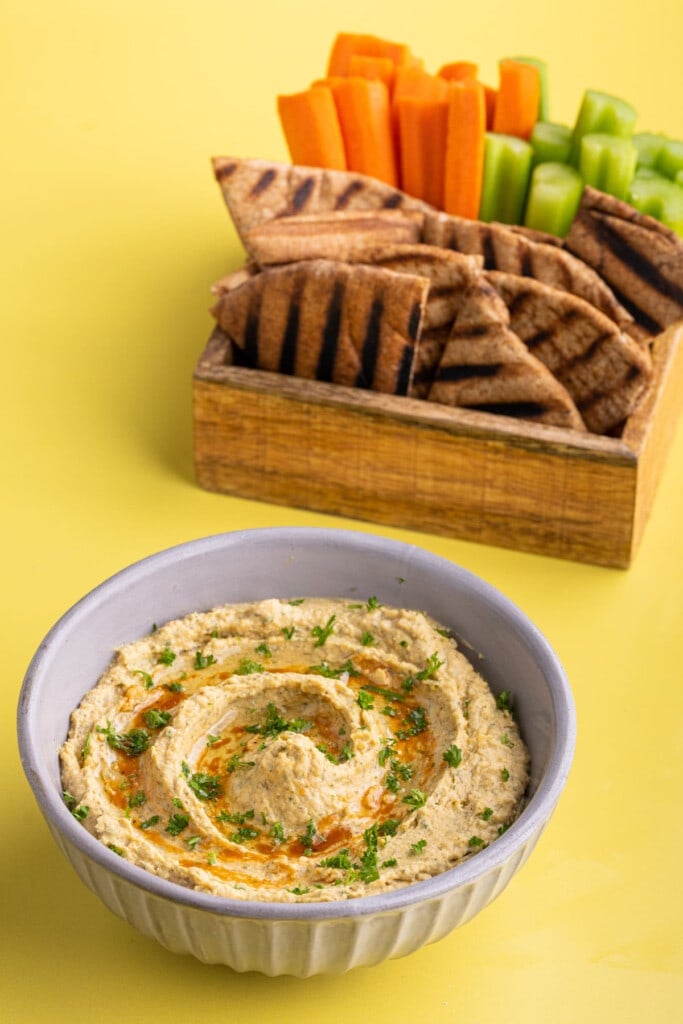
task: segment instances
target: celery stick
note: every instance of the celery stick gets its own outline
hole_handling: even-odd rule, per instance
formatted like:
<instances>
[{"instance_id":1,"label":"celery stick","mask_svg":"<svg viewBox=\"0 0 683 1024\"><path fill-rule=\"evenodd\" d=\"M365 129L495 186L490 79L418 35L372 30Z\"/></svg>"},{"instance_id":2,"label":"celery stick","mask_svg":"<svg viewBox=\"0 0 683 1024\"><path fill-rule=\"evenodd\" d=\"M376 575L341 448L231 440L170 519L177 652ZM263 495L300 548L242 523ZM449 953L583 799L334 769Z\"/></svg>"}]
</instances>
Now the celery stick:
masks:
<instances>
[{"instance_id":1,"label":"celery stick","mask_svg":"<svg viewBox=\"0 0 683 1024\"><path fill-rule=\"evenodd\" d=\"M676 184L683 187L683 170L682 170L677 173L677 174L674 180Z\"/></svg>"},{"instance_id":2,"label":"celery stick","mask_svg":"<svg viewBox=\"0 0 683 1024\"><path fill-rule=\"evenodd\" d=\"M679 172L681 179L681 185L647 168L638 171L634 177L627 196L628 202L640 212L653 217L683 237L683 171Z\"/></svg>"},{"instance_id":3,"label":"celery stick","mask_svg":"<svg viewBox=\"0 0 683 1024\"><path fill-rule=\"evenodd\" d=\"M579 170L586 183L618 198L625 199L636 168L637 149L630 139L599 133L593 133L582 136L581 144Z\"/></svg>"},{"instance_id":4,"label":"celery stick","mask_svg":"<svg viewBox=\"0 0 683 1024\"><path fill-rule=\"evenodd\" d=\"M679 171L683 170L683 141L679 140L674 140L665 138L661 149L658 154L654 165L656 170L667 178L674 180Z\"/></svg>"},{"instance_id":5,"label":"celery stick","mask_svg":"<svg viewBox=\"0 0 683 1024\"><path fill-rule=\"evenodd\" d=\"M545 121L538 121L532 131L530 141L533 151L533 163L536 165L544 162L567 163L571 146L572 133L570 128L564 125Z\"/></svg>"},{"instance_id":6,"label":"celery stick","mask_svg":"<svg viewBox=\"0 0 683 1024\"><path fill-rule=\"evenodd\" d=\"M581 149L581 140L587 134L602 133L627 138L632 135L637 115L635 109L628 103L618 98L592 90L586 90L573 131L570 161L574 166L578 167Z\"/></svg>"},{"instance_id":7,"label":"celery stick","mask_svg":"<svg viewBox=\"0 0 683 1024\"><path fill-rule=\"evenodd\" d=\"M525 226L562 237L566 235L576 214L582 195L584 184L581 175L572 167L563 163L545 162L537 166L532 173L524 221Z\"/></svg>"},{"instance_id":8,"label":"celery stick","mask_svg":"<svg viewBox=\"0 0 683 1024\"><path fill-rule=\"evenodd\" d=\"M635 133L632 137L632 141L636 147L638 152L637 167L655 167L658 156L666 140L665 136L659 133L643 132L641 133Z\"/></svg>"},{"instance_id":9,"label":"celery stick","mask_svg":"<svg viewBox=\"0 0 683 1024\"><path fill-rule=\"evenodd\" d=\"M539 73L540 87L540 91L539 106L537 118L538 121L549 121L549 115L548 73L546 62L537 58L531 57L515 57L511 59L519 63L528 64L537 68Z\"/></svg>"},{"instance_id":10,"label":"celery stick","mask_svg":"<svg viewBox=\"0 0 683 1024\"><path fill-rule=\"evenodd\" d=\"M485 139L485 154L482 193L479 218L484 221L499 221L504 223L521 224L522 220L531 170L533 150L529 143L517 137L499 133L487 132Z\"/></svg>"}]
</instances>

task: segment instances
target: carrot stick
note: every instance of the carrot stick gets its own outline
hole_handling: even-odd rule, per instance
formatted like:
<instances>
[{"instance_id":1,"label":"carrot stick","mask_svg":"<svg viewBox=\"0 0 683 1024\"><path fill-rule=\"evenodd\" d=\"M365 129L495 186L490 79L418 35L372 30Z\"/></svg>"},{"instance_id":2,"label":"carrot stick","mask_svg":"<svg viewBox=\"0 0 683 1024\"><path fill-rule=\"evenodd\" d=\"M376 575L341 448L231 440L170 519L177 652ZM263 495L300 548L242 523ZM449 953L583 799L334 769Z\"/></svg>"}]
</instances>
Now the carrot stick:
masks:
<instances>
[{"instance_id":1,"label":"carrot stick","mask_svg":"<svg viewBox=\"0 0 683 1024\"><path fill-rule=\"evenodd\" d=\"M418 97L404 97L398 104L400 147L401 187L405 192L438 208L442 208L444 181L444 157L448 112L448 100Z\"/></svg>"},{"instance_id":2,"label":"carrot stick","mask_svg":"<svg viewBox=\"0 0 683 1024\"><path fill-rule=\"evenodd\" d=\"M498 93L496 89L482 83L484 91L486 111L486 127L487 131L492 131L494 119L496 102Z\"/></svg>"},{"instance_id":3,"label":"carrot stick","mask_svg":"<svg viewBox=\"0 0 683 1024\"><path fill-rule=\"evenodd\" d=\"M452 82L449 92L447 127L445 148L443 199L443 208L447 213L472 219L478 219L482 188L485 144L486 116L484 89L480 83L470 80L463 82Z\"/></svg>"},{"instance_id":4,"label":"carrot stick","mask_svg":"<svg viewBox=\"0 0 683 1024\"><path fill-rule=\"evenodd\" d=\"M540 95L540 76L538 68L532 65L512 60L502 60L499 64L499 87L494 116L493 131L500 134L506 134L528 139L538 118Z\"/></svg>"},{"instance_id":5,"label":"carrot stick","mask_svg":"<svg viewBox=\"0 0 683 1024\"><path fill-rule=\"evenodd\" d=\"M390 93L393 87L396 66L390 58L370 56L358 54L352 54L349 61L349 76L383 81Z\"/></svg>"},{"instance_id":6,"label":"carrot stick","mask_svg":"<svg viewBox=\"0 0 683 1024\"><path fill-rule=\"evenodd\" d=\"M345 170L347 166L345 147L334 97L330 86L319 85L297 94L277 96L278 112L292 162L300 165Z\"/></svg>"},{"instance_id":7,"label":"carrot stick","mask_svg":"<svg viewBox=\"0 0 683 1024\"><path fill-rule=\"evenodd\" d=\"M464 61L450 63L442 66L438 72L438 76L450 81L462 81L478 78L478 65L473 63Z\"/></svg>"},{"instance_id":8,"label":"carrot stick","mask_svg":"<svg viewBox=\"0 0 683 1024\"><path fill-rule=\"evenodd\" d=\"M338 33L334 41L329 58L327 72L327 76L344 75L350 75L350 60L353 55L357 55L388 58L397 65L409 62L412 58L409 47L404 44L394 43L372 35L348 33Z\"/></svg>"},{"instance_id":9,"label":"carrot stick","mask_svg":"<svg viewBox=\"0 0 683 1024\"><path fill-rule=\"evenodd\" d=\"M392 185L397 186L398 176L393 141L389 95L384 82L355 77L342 78L332 86L344 144L348 169L373 176Z\"/></svg>"}]
</instances>

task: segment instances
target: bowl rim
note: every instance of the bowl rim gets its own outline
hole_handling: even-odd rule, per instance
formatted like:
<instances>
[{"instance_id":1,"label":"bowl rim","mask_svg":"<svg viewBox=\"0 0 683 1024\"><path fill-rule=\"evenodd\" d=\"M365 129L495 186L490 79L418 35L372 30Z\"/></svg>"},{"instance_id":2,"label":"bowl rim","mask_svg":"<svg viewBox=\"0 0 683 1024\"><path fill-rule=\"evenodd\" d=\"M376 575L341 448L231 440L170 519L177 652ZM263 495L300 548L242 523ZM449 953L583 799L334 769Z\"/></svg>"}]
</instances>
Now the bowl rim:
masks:
<instances>
[{"instance_id":1,"label":"bowl rim","mask_svg":"<svg viewBox=\"0 0 683 1024\"><path fill-rule=\"evenodd\" d=\"M219 916L260 920L317 921L359 917L402 910L414 904L440 899L453 889L465 887L500 867L543 830L563 789L572 764L576 740L576 712L572 691L562 664L548 641L526 614L499 589L464 567L417 545L361 531L323 527L260 527L217 533L176 544L139 559L100 582L64 612L41 641L28 666L19 695L17 714L17 732L21 763L30 786L49 827L98 866L151 896ZM553 749L544 774L535 793L512 826L484 850L437 875L383 893L344 900L294 903L233 899L205 893L159 877L115 854L77 822L58 793L32 738L32 702L39 678L60 640L93 605L106 600L115 592L162 566L249 540L294 542L314 537L319 544L343 543L359 549L377 549L453 573L466 586L492 602L512 624L524 634L527 647L543 665L550 689L556 724Z\"/></svg>"}]
</instances>

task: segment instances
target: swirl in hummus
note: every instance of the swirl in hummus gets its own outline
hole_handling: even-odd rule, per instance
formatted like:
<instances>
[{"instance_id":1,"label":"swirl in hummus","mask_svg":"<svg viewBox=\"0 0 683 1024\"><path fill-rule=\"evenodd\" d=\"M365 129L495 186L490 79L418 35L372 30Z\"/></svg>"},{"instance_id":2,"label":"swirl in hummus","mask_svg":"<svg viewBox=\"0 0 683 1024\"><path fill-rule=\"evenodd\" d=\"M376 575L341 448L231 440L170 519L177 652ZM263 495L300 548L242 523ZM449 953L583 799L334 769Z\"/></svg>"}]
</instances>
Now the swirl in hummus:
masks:
<instances>
[{"instance_id":1,"label":"swirl in hummus","mask_svg":"<svg viewBox=\"0 0 683 1024\"><path fill-rule=\"evenodd\" d=\"M490 845L520 813L528 780L528 756L505 692L495 697L445 630L421 612L383 606L374 597L358 604L338 599L308 598L227 605L169 623L119 651L111 666L75 711L61 757L65 801L87 829L113 851L160 877L223 897L276 901L332 901L379 893L436 875Z\"/></svg>"}]
</instances>

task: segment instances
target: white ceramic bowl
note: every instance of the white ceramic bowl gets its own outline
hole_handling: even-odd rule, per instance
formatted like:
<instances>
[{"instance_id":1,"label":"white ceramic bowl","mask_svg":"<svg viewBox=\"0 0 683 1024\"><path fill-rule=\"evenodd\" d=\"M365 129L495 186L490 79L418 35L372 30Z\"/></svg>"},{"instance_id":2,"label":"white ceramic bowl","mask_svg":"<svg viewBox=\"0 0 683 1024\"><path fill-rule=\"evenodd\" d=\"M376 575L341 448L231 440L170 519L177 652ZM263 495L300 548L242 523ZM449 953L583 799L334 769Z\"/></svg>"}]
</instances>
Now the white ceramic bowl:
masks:
<instances>
[{"instance_id":1,"label":"white ceramic bowl","mask_svg":"<svg viewBox=\"0 0 683 1024\"><path fill-rule=\"evenodd\" d=\"M24 770L54 838L84 883L116 914L170 950L243 971L303 976L339 972L406 955L466 922L494 899L526 860L554 810L570 769L575 739L575 713L570 688L558 658L534 625L502 594L471 573L420 548L360 532L323 529L283 528L235 532L186 543L142 560L104 582L71 608L47 635L30 664L20 696L18 715L19 743ZM532 760L528 804L509 830L482 852L440 875L385 894L331 903L283 904L235 901L197 892L159 878L125 861L90 835L69 812L62 799L57 752L66 736L70 714L107 666L116 647L148 633L150 625L220 604L294 595L363 598L373 593L383 603L425 610L479 654L475 663L495 692L506 689L514 692L517 717Z\"/></svg>"}]
</instances>

